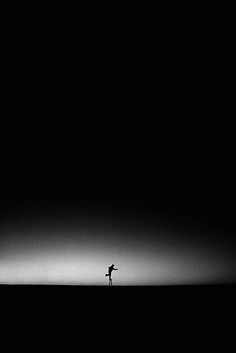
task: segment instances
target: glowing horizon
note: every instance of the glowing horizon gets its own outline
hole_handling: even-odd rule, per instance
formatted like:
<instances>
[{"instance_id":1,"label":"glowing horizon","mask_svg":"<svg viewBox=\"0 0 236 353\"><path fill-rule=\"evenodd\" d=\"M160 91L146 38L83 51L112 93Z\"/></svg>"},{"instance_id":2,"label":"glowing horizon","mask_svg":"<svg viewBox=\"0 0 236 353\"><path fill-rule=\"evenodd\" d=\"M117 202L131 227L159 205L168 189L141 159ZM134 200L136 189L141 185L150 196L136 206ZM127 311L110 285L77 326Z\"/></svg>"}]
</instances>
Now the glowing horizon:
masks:
<instances>
[{"instance_id":1,"label":"glowing horizon","mask_svg":"<svg viewBox=\"0 0 236 353\"><path fill-rule=\"evenodd\" d=\"M107 272L107 267L113 263L118 267L118 271L113 272L113 285L164 285L222 283L229 282L235 278L235 270L236 261L229 249L223 247L220 243L213 246L210 239L197 241L198 235L188 237L188 231L183 231L174 233L159 227L141 227L137 224L132 223L124 225L111 223L104 221L100 224L95 224L91 220L86 223L76 222L71 227L71 223L49 222L40 224L34 223L22 224L13 223L2 228L0 243L1 247L0 254L0 283L11 284L58 284L81 285L107 285L107 278L103 275Z\"/></svg>"}]
</instances>

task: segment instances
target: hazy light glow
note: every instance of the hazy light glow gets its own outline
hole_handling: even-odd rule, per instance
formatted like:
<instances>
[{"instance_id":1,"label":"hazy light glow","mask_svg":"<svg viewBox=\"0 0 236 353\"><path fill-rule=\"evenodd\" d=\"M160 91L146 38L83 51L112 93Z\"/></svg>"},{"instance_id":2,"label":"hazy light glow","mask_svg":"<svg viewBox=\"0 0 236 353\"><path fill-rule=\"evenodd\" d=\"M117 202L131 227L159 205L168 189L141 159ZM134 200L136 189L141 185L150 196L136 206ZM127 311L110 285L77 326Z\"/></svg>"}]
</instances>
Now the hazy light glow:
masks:
<instances>
[{"instance_id":1,"label":"hazy light glow","mask_svg":"<svg viewBox=\"0 0 236 353\"><path fill-rule=\"evenodd\" d=\"M186 234L174 235L160 228L149 230L144 228L138 231L129 226L112 228L112 226L97 227L89 224L76 224L72 227L67 224L38 226L23 227L15 226L4 227L0 243L1 247L0 254L0 283L7 283L74 284L83 285L107 285L107 279L104 275L109 265L114 263L120 270L113 272L113 283L117 285L152 285L210 283L224 282L231 279L235 274L232 270L236 262L229 253L222 251L220 246L212 248L210 243L188 241Z\"/></svg>"}]
</instances>

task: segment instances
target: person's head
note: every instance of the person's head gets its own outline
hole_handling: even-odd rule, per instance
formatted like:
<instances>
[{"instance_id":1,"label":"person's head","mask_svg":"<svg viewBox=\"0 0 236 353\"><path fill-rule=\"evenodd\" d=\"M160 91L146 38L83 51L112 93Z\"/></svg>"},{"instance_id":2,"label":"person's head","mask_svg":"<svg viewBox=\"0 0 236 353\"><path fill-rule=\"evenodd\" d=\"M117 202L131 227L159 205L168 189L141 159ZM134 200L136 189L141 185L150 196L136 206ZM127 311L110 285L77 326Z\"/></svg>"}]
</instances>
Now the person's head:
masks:
<instances>
[{"instance_id":1,"label":"person's head","mask_svg":"<svg viewBox=\"0 0 236 353\"><path fill-rule=\"evenodd\" d=\"M116 265L112 264L112 268L113 267Z\"/></svg>"}]
</instances>

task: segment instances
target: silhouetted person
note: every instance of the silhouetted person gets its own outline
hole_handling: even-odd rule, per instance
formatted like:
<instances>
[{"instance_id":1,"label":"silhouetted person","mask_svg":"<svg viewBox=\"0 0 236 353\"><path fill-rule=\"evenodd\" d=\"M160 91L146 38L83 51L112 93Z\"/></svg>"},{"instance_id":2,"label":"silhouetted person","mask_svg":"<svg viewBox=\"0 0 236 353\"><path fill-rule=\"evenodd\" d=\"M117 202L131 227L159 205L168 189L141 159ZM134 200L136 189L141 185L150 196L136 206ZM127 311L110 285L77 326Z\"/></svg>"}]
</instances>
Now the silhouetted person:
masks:
<instances>
[{"instance_id":1,"label":"silhouetted person","mask_svg":"<svg viewBox=\"0 0 236 353\"><path fill-rule=\"evenodd\" d=\"M111 274L113 270L119 270L113 266L116 266L113 264L109 267L108 268L108 273L104 275L106 276L109 276L109 285L112 285L112 281Z\"/></svg>"}]
</instances>

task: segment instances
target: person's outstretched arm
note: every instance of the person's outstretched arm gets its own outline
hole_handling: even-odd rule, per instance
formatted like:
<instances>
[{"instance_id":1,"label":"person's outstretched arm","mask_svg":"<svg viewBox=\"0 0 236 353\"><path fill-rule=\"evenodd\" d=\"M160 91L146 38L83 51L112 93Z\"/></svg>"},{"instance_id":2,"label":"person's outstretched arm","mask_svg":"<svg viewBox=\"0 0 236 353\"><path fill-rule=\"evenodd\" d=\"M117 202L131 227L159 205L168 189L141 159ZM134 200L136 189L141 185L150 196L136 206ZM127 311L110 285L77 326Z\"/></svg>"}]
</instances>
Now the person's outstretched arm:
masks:
<instances>
[{"instance_id":1,"label":"person's outstretched arm","mask_svg":"<svg viewBox=\"0 0 236 353\"><path fill-rule=\"evenodd\" d=\"M118 270L118 268L113 268L114 270Z\"/></svg>"}]
</instances>

